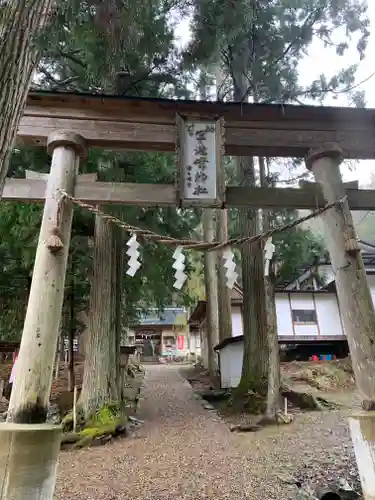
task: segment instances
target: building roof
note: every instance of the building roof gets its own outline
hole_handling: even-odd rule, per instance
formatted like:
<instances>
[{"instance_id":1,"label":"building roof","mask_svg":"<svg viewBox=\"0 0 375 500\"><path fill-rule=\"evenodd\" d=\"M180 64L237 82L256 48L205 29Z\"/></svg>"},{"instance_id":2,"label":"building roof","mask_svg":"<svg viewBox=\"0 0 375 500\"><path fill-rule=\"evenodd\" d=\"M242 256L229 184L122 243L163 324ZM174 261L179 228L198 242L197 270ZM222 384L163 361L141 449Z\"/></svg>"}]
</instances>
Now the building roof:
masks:
<instances>
[{"instance_id":1,"label":"building roof","mask_svg":"<svg viewBox=\"0 0 375 500\"><path fill-rule=\"evenodd\" d=\"M283 288L286 288L298 282L301 284L310 277L314 270L316 271L319 266L327 265L330 266L331 264L329 257L327 258L322 258L315 266L307 265L302 264L299 268L299 278L292 281L283 283ZM359 246L364 264L365 268L375 267L375 245L372 244L363 240L358 240ZM325 288L332 282L328 282L324 288Z\"/></svg>"},{"instance_id":2,"label":"building roof","mask_svg":"<svg viewBox=\"0 0 375 500\"><path fill-rule=\"evenodd\" d=\"M138 322L133 325L133 327L152 326L162 326L183 325L187 325L187 311L183 308L166 308L161 311L155 308L147 310L149 311L145 314L139 314Z\"/></svg>"},{"instance_id":3,"label":"building roof","mask_svg":"<svg viewBox=\"0 0 375 500\"><path fill-rule=\"evenodd\" d=\"M344 335L340 336L315 336L311 337L294 335L290 337L280 336L279 335L278 340L279 345L285 345L294 346L297 344L303 344L307 345L311 344L318 345L325 345L333 343L331 342L347 343L347 339ZM243 341L245 336L241 335L240 336L228 337L214 347L214 351L219 351L229 345L235 344Z\"/></svg>"},{"instance_id":4,"label":"building roof","mask_svg":"<svg viewBox=\"0 0 375 500\"><path fill-rule=\"evenodd\" d=\"M239 285L235 284L233 288L232 290L231 288L231 296L230 294L231 301L242 301L243 299L243 293L241 288Z\"/></svg>"},{"instance_id":5,"label":"building roof","mask_svg":"<svg viewBox=\"0 0 375 500\"><path fill-rule=\"evenodd\" d=\"M188 323L193 326L198 322L205 316L206 310L206 301L200 300L197 304L190 315L189 320L188 318ZM232 304L242 304L243 299L243 295L241 287L239 285L235 284L231 291L230 296Z\"/></svg>"},{"instance_id":6,"label":"building roof","mask_svg":"<svg viewBox=\"0 0 375 500\"><path fill-rule=\"evenodd\" d=\"M214 348L215 351L219 351L228 345L231 344L240 342L244 340L244 336L243 335L239 335L241 336L228 337L221 342L217 345Z\"/></svg>"}]
</instances>

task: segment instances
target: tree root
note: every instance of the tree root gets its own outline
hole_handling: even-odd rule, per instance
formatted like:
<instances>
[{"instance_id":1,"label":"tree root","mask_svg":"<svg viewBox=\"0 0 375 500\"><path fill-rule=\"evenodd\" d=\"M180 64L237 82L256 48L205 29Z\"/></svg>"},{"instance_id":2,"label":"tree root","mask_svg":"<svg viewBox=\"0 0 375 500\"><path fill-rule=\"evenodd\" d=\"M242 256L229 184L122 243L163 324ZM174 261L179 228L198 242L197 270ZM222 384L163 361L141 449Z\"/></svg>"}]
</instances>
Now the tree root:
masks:
<instances>
[{"instance_id":1,"label":"tree root","mask_svg":"<svg viewBox=\"0 0 375 500\"><path fill-rule=\"evenodd\" d=\"M256 432L262 429L262 427L261 425L253 424L237 424L239 425L234 425L230 426L230 431L233 432Z\"/></svg>"},{"instance_id":2,"label":"tree root","mask_svg":"<svg viewBox=\"0 0 375 500\"><path fill-rule=\"evenodd\" d=\"M281 389L281 393L283 397L284 397L294 405L300 408L305 410L316 411L321 411L328 408L331 409L336 409L340 408L340 405L330 402L325 399L321 397L317 397L310 393L296 391L287 386L283 386Z\"/></svg>"}]
</instances>

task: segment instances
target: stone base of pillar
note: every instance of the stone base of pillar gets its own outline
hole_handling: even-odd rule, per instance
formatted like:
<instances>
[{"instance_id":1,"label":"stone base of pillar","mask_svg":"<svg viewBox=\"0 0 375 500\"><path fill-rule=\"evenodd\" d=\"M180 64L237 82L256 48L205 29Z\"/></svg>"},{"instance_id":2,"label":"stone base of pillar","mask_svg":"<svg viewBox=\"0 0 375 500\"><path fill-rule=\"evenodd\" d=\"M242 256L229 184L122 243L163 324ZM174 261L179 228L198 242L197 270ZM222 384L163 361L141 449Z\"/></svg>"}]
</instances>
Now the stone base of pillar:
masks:
<instances>
[{"instance_id":1,"label":"stone base of pillar","mask_svg":"<svg viewBox=\"0 0 375 500\"><path fill-rule=\"evenodd\" d=\"M362 412L350 415L349 419L349 427L359 472L364 498L366 500L371 500L375 499L375 411L369 412Z\"/></svg>"},{"instance_id":2,"label":"stone base of pillar","mask_svg":"<svg viewBox=\"0 0 375 500\"><path fill-rule=\"evenodd\" d=\"M23 424L5 423L0 425L0 500L52 500L55 486L58 459L62 431L61 427L47 424Z\"/></svg>"}]
</instances>

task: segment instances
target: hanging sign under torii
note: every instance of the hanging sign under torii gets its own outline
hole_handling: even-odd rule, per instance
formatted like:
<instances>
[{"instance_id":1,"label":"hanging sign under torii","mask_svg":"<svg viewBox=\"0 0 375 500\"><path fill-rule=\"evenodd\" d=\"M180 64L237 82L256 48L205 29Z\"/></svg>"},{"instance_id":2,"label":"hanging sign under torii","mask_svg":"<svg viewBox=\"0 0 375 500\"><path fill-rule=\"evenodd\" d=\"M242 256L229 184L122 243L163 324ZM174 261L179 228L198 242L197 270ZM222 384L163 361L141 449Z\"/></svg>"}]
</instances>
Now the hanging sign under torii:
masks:
<instances>
[{"instance_id":1,"label":"hanging sign under torii","mask_svg":"<svg viewBox=\"0 0 375 500\"><path fill-rule=\"evenodd\" d=\"M179 181L178 195L179 206L195 206L193 205L223 207L225 194L225 189L223 172L224 150L224 120L217 118L198 118L194 116L185 116L177 115L177 161Z\"/></svg>"}]
</instances>

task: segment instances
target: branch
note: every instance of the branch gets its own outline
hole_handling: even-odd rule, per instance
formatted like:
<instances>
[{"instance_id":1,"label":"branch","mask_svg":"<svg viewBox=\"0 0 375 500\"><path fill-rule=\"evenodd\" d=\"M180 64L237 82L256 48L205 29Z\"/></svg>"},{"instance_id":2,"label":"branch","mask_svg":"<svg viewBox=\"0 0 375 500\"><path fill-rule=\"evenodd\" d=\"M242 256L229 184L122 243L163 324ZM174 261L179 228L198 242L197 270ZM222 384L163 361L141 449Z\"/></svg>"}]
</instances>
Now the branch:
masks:
<instances>
[{"instance_id":1,"label":"branch","mask_svg":"<svg viewBox=\"0 0 375 500\"><path fill-rule=\"evenodd\" d=\"M301 27L300 34L292 41L289 44L283 52L272 64L269 68L275 67L278 64L285 58L295 45L295 44L303 39L306 33L307 29L310 29L316 23L318 19L318 15L322 13L326 9L317 8L308 15L303 23ZM249 95L252 90L256 90L248 75L244 73L244 77L245 76L249 82L249 86L247 90L241 100L242 103ZM260 68L263 78L265 75ZM314 18L311 20L312 16Z\"/></svg>"},{"instance_id":2,"label":"branch","mask_svg":"<svg viewBox=\"0 0 375 500\"><path fill-rule=\"evenodd\" d=\"M51 87L52 90L55 90L64 86L68 85L73 82L79 80L79 76L72 76L67 78L63 80L57 80L43 65L39 65L38 67L38 71L44 74L46 78L52 82Z\"/></svg>"},{"instance_id":3,"label":"branch","mask_svg":"<svg viewBox=\"0 0 375 500\"><path fill-rule=\"evenodd\" d=\"M326 9L318 8L311 12L306 18L301 27L300 34L292 41L289 44L283 52L280 57L276 59L272 66L274 66L284 59L294 46L297 42L303 40L307 30L313 27L313 26L317 20L317 16ZM311 21L312 16L315 18Z\"/></svg>"},{"instance_id":4,"label":"branch","mask_svg":"<svg viewBox=\"0 0 375 500\"><path fill-rule=\"evenodd\" d=\"M321 94L327 94L329 93L337 95L346 93L351 92L370 80L375 76L375 71L369 75L365 78L359 82L349 87L340 90L328 89L322 89L315 91ZM304 105L304 103L298 100L298 97L308 96L315 90L311 88L306 90L299 92L292 96L290 96L290 100L295 100L298 104Z\"/></svg>"},{"instance_id":5,"label":"branch","mask_svg":"<svg viewBox=\"0 0 375 500\"><path fill-rule=\"evenodd\" d=\"M85 69L87 68L87 65L77 57L73 54L77 53L77 51L75 51L71 53L67 53L62 50L60 50L59 49L58 54L64 58L68 59L78 65Z\"/></svg>"}]
</instances>

